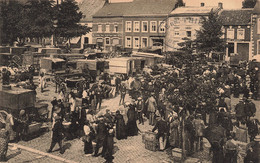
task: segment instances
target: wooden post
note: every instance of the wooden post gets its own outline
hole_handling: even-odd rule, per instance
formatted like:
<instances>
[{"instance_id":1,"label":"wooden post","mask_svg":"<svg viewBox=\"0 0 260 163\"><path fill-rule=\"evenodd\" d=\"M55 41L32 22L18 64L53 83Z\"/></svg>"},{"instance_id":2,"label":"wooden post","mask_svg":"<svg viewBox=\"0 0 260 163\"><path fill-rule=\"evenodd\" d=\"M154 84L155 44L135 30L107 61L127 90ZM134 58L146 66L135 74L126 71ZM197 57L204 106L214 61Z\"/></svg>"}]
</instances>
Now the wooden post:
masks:
<instances>
[{"instance_id":1,"label":"wooden post","mask_svg":"<svg viewBox=\"0 0 260 163\"><path fill-rule=\"evenodd\" d=\"M62 158L58 156L57 156L47 153L31 148L21 145L13 143L9 143L9 146L17 147L17 148L21 149L34 153L44 156L46 156L53 159L63 162L68 163L77 163L77 162L70 160L64 159L66 158Z\"/></svg>"}]
</instances>

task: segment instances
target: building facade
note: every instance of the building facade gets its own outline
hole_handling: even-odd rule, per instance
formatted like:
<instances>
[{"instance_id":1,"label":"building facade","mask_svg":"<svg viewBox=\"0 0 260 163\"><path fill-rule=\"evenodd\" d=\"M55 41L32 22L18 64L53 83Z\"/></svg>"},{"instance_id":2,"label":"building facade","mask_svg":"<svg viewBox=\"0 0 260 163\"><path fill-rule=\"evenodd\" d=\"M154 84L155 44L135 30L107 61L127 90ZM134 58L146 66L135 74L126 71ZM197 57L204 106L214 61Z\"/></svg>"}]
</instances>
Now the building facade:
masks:
<instances>
[{"instance_id":1,"label":"building facade","mask_svg":"<svg viewBox=\"0 0 260 163\"><path fill-rule=\"evenodd\" d=\"M132 2L122 3L111 3L107 4L94 15L93 16L93 43L97 44L98 46L102 46L106 49L111 49L112 46L119 45L123 48L130 48L134 50L145 48L155 49L159 48L163 49L165 42L166 32L165 23L166 25L167 15L175 8L176 0L136 0Z\"/></svg>"},{"instance_id":2,"label":"building facade","mask_svg":"<svg viewBox=\"0 0 260 163\"><path fill-rule=\"evenodd\" d=\"M223 26L223 30L224 36L223 36L226 41L227 46L226 51L226 60L229 60L231 56L232 57L236 57L236 59L241 60L245 60L247 61L252 59L252 51L251 30L251 19L252 9L238 9L234 10L225 10L221 11L220 16L221 21L222 19Z\"/></svg>"},{"instance_id":3,"label":"building facade","mask_svg":"<svg viewBox=\"0 0 260 163\"><path fill-rule=\"evenodd\" d=\"M82 18L80 22L83 26L84 25L88 27L92 29L91 30L90 32L86 34L81 36L80 39L80 47L83 48L91 44L93 44L92 39L93 41L92 35L93 35L92 31L93 25L93 21L92 16L108 2L105 0L82 0L79 4L80 11L83 13L83 20Z\"/></svg>"},{"instance_id":4,"label":"building facade","mask_svg":"<svg viewBox=\"0 0 260 163\"><path fill-rule=\"evenodd\" d=\"M176 9L170 13L167 21L166 32L166 51L176 51L181 48L178 43L184 42L186 38L192 40L196 39L197 30L200 30L203 17L208 17L211 11L216 12L217 12L222 8L214 7L209 7L201 6L199 7L181 7Z\"/></svg>"}]
</instances>

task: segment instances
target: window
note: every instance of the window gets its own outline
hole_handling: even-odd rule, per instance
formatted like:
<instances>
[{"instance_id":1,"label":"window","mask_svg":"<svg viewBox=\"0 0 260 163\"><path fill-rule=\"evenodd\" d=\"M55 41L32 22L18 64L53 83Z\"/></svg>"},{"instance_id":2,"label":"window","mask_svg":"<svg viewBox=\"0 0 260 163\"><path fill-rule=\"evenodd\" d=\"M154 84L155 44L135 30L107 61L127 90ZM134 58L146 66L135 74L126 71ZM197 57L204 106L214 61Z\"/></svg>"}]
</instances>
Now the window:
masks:
<instances>
[{"instance_id":1,"label":"window","mask_svg":"<svg viewBox=\"0 0 260 163\"><path fill-rule=\"evenodd\" d=\"M234 29L227 29L227 39L234 39Z\"/></svg>"},{"instance_id":2,"label":"window","mask_svg":"<svg viewBox=\"0 0 260 163\"><path fill-rule=\"evenodd\" d=\"M260 18L258 18L257 25L257 34L260 34Z\"/></svg>"},{"instance_id":3,"label":"window","mask_svg":"<svg viewBox=\"0 0 260 163\"><path fill-rule=\"evenodd\" d=\"M151 21L150 24L150 32L157 32L157 22L155 21Z\"/></svg>"},{"instance_id":4,"label":"window","mask_svg":"<svg viewBox=\"0 0 260 163\"><path fill-rule=\"evenodd\" d=\"M186 35L187 37L191 37L191 31L186 31Z\"/></svg>"},{"instance_id":5,"label":"window","mask_svg":"<svg viewBox=\"0 0 260 163\"><path fill-rule=\"evenodd\" d=\"M105 43L106 45L110 45L110 38L105 38Z\"/></svg>"},{"instance_id":6,"label":"window","mask_svg":"<svg viewBox=\"0 0 260 163\"><path fill-rule=\"evenodd\" d=\"M257 54L260 54L260 40L258 40L257 43Z\"/></svg>"},{"instance_id":7,"label":"window","mask_svg":"<svg viewBox=\"0 0 260 163\"><path fill-rule=\"evenodd\" d=\"M110 32L110 25L106 25L106 32Z\"/></svg>"},{"instance_id":8,"label":"window","mask_svg":"<svg viewBox=\"0 0 260 163\"><path fill-rule=\"evenodd\" d=\"M140 37L134 37L134 41L133 48L139 48L140 47L139 38Z\"/></svg>"},{"instance_id":9,"label":"window","mask_svg":"<svg viewBox=\"0 0 260 163\"><path fill-rule=\"evenodd\" d=\"M160 21L159 24L159 32L161 33L165 33L165 22L164 21Z\"/></svg>"},{"instance_id":10,"label":"window","mask_svg":"<svg viewBox=\"0 0 260 163\"><path fill-rule=\"evenodd\" d=\"M84 44L88 44L89 42L89 38L88 37L84 37Z\"/></svg>"},{"instance_id":11,"label":"window","mask_svg":"<svg viewBox=\"0 0 260 163\"><path fill-rule=\"evenodd\" d=\"M126 40L125 47L130 48L131 48L131 37L126 37Z\"/></svg>"},{"instance_id":12,"label":"window","mask_svg":"<svg viewBox=\"0 0 260 163\"><path fill-rule=\"evenodd\" d=\"M142 24L142 32L148 32L148 22L147 21L143 21Z\"/></svg>"},{"instance_id":13,"label":"window","mask_svg":"<svg viewBox=\"0 0 260 163\"><path fill-rule=\"evenodd\" d=\"M237 29L237 39L244 39L245 37L245 29Z\"/></svg>"},{"instance_id":14,"label":"window","mask_svg":"<svg viewBox=\"0 0 260 163\"><path fill-rule=\"evenodd\" d=\"M98 25L98 32L102 32L102 25Z\"/></svg>"},{"instance_id":15,"label":"window","mask_svg":"<svg viewBox=\"0 0 260 163\"><path fill-rule=\"evenodd\" d=\"M148 47L148 38L144 37L142 39L142 43L141 44L142 48L144 48Z\"/></svg>"},{"instance_id":16,"label":"window","mask_svg":"<svg viewBox=\"0 0 260 163\"><path fill-rule=\"evenodd\" d=\"M131 32L132 30L132 22L131 21L127 21L126 24L126 32Z\"/></svg>"},{"instance_id":17,"label":"window","mask_svg":"<svg viewBox=\"0 0 260 163\"><path fill-rule=\"evenodd\" d=\"M139 32L140 30L140 22L139 21L135 21L134 24L134 32Z\"/></svg>"},{"instance_id":18,"label":"window","mask_svg":"<svg viewBox=\"0 0 260 163\"><path fill-rule=\"evenodd\" d=\"M118 25L114 25L114 32L117 33L118 31Z\"/></svg>"}]
</instances>

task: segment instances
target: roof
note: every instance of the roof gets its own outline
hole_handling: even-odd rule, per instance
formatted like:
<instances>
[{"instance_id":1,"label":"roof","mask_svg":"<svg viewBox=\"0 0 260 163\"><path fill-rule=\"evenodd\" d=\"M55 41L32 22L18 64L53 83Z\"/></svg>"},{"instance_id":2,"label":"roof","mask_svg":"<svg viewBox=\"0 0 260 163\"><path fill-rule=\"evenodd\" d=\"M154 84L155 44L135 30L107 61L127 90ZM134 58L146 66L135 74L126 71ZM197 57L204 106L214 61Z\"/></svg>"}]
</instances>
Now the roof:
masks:
<instances>
[{"instance_id":1,"label":"roof","mask_svg":"<svg viewBox=\"0 0 260 163\"><path fill-rule=\"evenodd\" d=\"M178 0L134 0L133 2L115 3L111 3L105 4L103 8L98 11L97 13L92 16L95 17L114 17L133 16L147 16L151 15L152 16L157 15L161 16L162 15L168 15L175 7L176 1Z\"/></svg>"},{"instance_id":2,"label":"roof","mask_svg":"<svg viewBox=\"0 0 260 163\"><path fill-rule=\"evenodd\" d=\"M85 17L80 20L83 22L88 22L92 21L92 16L99 10L104 6L105 2L105 0L83 0L79 5L80 10L83 14L84 16Z\"/></svg>"},{"instance_id":3,"label":"roof","mask_svg":"<svg viewBox=\"0 0 260 163\"><path fill-rule=\"evenodd\" d=\"M260 0L258 0L256 3L256 4L253 11L254 14L260 14Z\"/></svg>"},{"instance_id":4,"label":"roof","mask_svg":"<svg viewBox=\"0 0 260 163\"><path fill-rule=\"evenodd\" d=\"M220 14L220 18L224 26L225 25L247 25L249 24L251 20L251 16L252 12L253 9L239 9L235 10L222 10Z\"/></svg>"},{"instance_id":5,"label":"roof","mask_svg":"<svg viewBox=\"0 0 260 163\"><path fill-rule=\"evenodd\" d=\"M193 6L187 7L183 6L185 7L181 7L177 8L170 13L170 16L179 15L194 15L192 16L199 15L207 15L212 11L217 11L218 8L214 7L207 6L201 7L197 7Z\"/></svg>"}]
</instances>

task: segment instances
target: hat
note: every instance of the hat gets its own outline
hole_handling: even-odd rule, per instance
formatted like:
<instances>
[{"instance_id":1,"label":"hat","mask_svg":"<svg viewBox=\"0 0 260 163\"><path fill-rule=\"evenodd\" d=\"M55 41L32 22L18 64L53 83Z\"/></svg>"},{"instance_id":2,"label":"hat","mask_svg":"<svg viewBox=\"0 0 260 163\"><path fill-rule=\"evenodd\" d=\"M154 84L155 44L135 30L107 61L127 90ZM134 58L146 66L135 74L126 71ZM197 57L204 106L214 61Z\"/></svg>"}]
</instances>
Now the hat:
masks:
<instances>
[{"instance_id":1,"label":"hat","mask_svg":"<svg viewBox=\"0 0 260 163\"><path fill-rule=\"evenodd\" d=\"M127 106L130 105L130 102L125 102L126 107Z\"/></svg>"},{"instance_id":2,"label":"hat","mask_svg":"<svg viewBox=\"0 0 260 163\"><path fill-rule=\"evenodd\" d=\"M258 141L259 143L260 139L260 135L257 135L254 140L254 141Z\"/></svg>"},{"instance_id":3,"label":"hat","mask_svg":"<svg viewBox=\"0 0 260 163\"><path fill-rule=\"evenodd\" d=\"M152 85L152 82L149 82L148 85Z\"/></svg>"},{"instance_id":4,"label":"hat","mask_svg":"<svg viewBox=\"0 0 260 163\"><path fill-rule=\"evenodd\" d=\"M25 110L21 110L19 114L21 116L25 114Z\"/></svg>"},{"instance_id":5,"label":"hat","mask_svg":"<svg viewBox=\"0 0 260 163\"><path fill-rule=\"evenodd\" d=\"M142 100L142 97L138 97L138 100Z\"/></svg>"}]
</instances>

